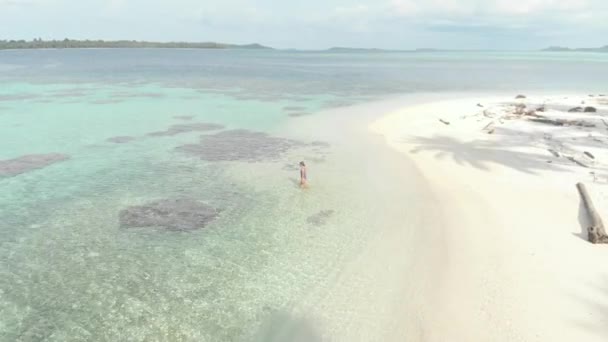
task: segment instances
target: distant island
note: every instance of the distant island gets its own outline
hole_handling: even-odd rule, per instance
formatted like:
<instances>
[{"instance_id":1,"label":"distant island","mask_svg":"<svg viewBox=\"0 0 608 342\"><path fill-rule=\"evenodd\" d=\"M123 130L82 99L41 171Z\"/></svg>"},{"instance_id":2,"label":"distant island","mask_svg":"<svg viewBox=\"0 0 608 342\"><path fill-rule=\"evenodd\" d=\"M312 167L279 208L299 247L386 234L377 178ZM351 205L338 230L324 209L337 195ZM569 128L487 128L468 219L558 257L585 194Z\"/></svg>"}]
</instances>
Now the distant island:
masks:
<instances>
[{"instance_id":1,"label":"distant island","mask_svg":"<svg viewBox=\"0 0 608 342\"><path fill-rule=\"evenodd\" d=\"M157 42L126 40L77 40L73 39L53 40L45 40L38 38L30 41L22 40L0 40L0 50L31 49L75 49L98 48L121 48L125 49L134 48L194 49L244 49L275 50L274 48L257 44L247 44L243 45L209 42ZM411 52L444 52L452 50L445 50L429 48L422 48L410 50L367 48L337 47L333 47L325 50L312 50L286 49L282 51L308 52L349 53L388 53Z\"/></svg>"},{"instance_id":2,"label":"distant island","mask_svg":"<svg viewBox=\"0 0 608 342\"><path fill-rule=\"evenodd\" d=\"M565 47L556 46L552 46L548 48L542 50L542 51L549 52L608 52L608 45L598 48L577 48L573 49Z\"/></svg>"},{"instance_id":3,"label":"distant island","mask_svg":"<svg viewBox=\"0 0 608 342\"><path fill-rule=\"evenodd\" d=\"M334 47L321 51L325 52L340 53L374 53L401 52L441 52L458 51L456 50L446 50L430 48L420 48L412 50L395 50L391 49L369 48L361 48L339 47Z\"/></svg>"},{"instance_id":4,"label":"distant island","mask_svg":"<svg viewBox=\"0 0 608 342\"><path fill-rule=\"evenodd\" d=\"M113 41L95 40L75 40L67 38L63 40L49 40L35 39L30 41L20 40L0 40L0 50L17 49L61 49L84 48L180 48L203 49L270 49L272 48L257 44L250 44L242 45L207 42L194 43L192 42L155 42L124 40Z\"/></svg>"},{"instance_id":5,"label":"distant island","mask_svg":"<svg viewBox=\"0 0 608 342\"><path fill-rule=\"evenodd\" d=\"M29 41L23 40L0 40L0 50L27 49L75 49L98 48L121 48L125 49L132 48L153 48L176 49L240 49L263 50L274 50L273 48L256 43L243 45L212 42L156 42L129 40L77 40L73 39L53 40L45 40L38 38ZM413 52L440 52L469 51L467 50L452 50L429 48L422 48L407 50L370 48L334 47L324 50L310 50L288 49L283 51L321 52L336 53L384 53ZM572 48L557 46L553 46L540 50L546 52L608 52L608 45L597 48Z\"/></svg>"},{"instance_id":6,"label":"distant island","mask_svg":"<svg viewBox=\"0 0 608 342\"><path fill-rule=\"evenodd\" d=\"M390 50L385 50L374 48L360 48L340 47L333 47L322 51L329 52L336 52L340 53L345 52L349 53L356 52L363 52L367 53L372 52L387 52Z\"/></svg>"}]
</instances>

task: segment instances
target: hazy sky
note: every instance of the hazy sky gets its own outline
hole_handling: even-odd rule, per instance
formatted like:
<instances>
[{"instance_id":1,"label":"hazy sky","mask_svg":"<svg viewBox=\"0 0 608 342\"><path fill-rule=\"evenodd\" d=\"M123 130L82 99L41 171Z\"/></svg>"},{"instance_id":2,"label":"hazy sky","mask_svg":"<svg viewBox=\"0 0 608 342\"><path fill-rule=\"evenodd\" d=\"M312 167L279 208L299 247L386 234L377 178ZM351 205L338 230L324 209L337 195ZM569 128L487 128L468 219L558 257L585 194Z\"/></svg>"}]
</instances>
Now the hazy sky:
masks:
<instances>
[{"instance_id":1,"label":"hazy sky","mask_svg":"<svg viewBox=\"0 0 608 342\"><path fill-rule=\"evenodd\" d=\"M234 43L246 43L257 42L279 48L324 48L334 46L393 48L410 48L425 47L448 48L534 49L550 45L597 46L608 44L608 0L359 0L306 0L299 1L281 0L48 0L0 0L0 39L31 39L38 36L47 39L75 38L152 40L157 41L214 41Z\"/></svg>"}]
</instances>

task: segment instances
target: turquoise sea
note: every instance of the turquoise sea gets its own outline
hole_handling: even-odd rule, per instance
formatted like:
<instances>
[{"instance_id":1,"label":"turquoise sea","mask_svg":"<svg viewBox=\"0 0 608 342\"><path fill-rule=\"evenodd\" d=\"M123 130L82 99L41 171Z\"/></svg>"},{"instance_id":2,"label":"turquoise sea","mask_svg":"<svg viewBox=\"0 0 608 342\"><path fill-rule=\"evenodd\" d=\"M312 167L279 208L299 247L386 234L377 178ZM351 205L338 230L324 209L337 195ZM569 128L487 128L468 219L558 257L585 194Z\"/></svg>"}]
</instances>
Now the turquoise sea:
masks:
<instances>
[{"instance_id":1,"label":"turquoise sea","mask_svg":"<svg viewBox=\"0 0 608 342\"><path fill-rule=\"evenodd\" d=\"M386 294L368 292L391 274L406 282L416 280L416 274L406 274L408 260L373 259L370 245L398 228L406 239L428 219L411 197L417 184L397 184L398 170L391 168L393 155L376 140L366 141L361 132L348 133L331 115L331 110L405 94L568 92L591 93L608 92L608 54L517 52L337 53L241 50L90 50L0 51L0 341L279 341L352 340L347 336L367 336L369 342L388 328L390 290L399 284L385 284ZM297 185L299 160L308 161L312 188L302 191ZM361 256L370 255L364 270L352 271ZM421 225L400 227L397 223L404 217ZM348 119L348 110L342 112L340 120Z\"/></svg>"}]
</instances>

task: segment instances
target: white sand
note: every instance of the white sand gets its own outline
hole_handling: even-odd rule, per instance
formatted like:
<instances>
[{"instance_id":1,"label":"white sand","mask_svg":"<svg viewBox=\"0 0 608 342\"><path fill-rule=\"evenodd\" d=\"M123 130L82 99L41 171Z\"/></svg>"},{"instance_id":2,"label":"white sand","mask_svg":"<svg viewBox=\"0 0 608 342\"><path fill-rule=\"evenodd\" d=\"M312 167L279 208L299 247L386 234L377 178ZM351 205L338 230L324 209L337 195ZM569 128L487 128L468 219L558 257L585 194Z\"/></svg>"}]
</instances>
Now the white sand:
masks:
<instances>
[{"instance_id":1,"label":"white sand","mask_svg":"<svg viewBox=\"0 0 608 342\"><path fill-rule=\"evenodd\" d=\"M599 210L608 221L608 132L600 117L608 115L608 97L570 97L556 96L515 100L511 98L479 98L429 103L398 110L374 123L370 128L385 137L389 145L411 159L427 181L438 202L437 216L442 218L445 243L432 252L443 256L424 260L425 272L438 274L438 281L420 294L425 311L421 341L608 341L608 245L593 245L586 241L585 223L580 218L580 200L575 185L579 180L586 184ZM516 102L525 102L530 109L546 103L547 112L538 113L551 118L585 119L596 124L596 128L562 127L530 122L529 117L512 115ZM599 113L566 113L567 108L581 105L582 101L599 109ZM590 167L586 169L568 159L572 157ZM592 152L596 160L583 155L584 151ZM554 150L560 157L554 156L548 149ZM439 119L451 122L446 126Z\"/></svg>"}]
</instances>

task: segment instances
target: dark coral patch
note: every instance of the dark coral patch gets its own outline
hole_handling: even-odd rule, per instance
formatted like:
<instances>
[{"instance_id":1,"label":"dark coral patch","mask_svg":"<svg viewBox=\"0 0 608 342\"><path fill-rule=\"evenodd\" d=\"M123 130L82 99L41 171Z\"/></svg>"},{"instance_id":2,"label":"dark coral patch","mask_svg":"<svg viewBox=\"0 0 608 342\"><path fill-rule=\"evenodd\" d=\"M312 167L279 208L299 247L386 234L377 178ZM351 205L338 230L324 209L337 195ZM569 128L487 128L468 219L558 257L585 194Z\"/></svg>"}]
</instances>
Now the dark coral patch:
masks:
<instances>
[{"instance_id":1,"label":"dark coral patch","mask_svg":"<svg viewBox=\"0 0 608 342\"><path fill-rule=\"evenodd\" d=\"M328 219L332 217L336 211L332 210L323 210L307 218L307 223L317 226L321 226L326 224Z\"/></svg>"},{"instance_id":2,"label":"dark coral patch","mask_svg":"<svg viewBox=\"0 0 608 342\"><path fill-rule=\"evenodd\" d=\"M271 160L276 160L284 153L295 147L303 146L303 144L289 139L269 136L268 134L246 130L230 130L215 134L202 136L199 143L180 146L176 148L179 151L198 157L203 160L210 161L244 161L251 162Z\"/></svg>"},{"instance_id":3,"label":"dark coral patch","mask_svg":"<svg viewBox=\"0 0 608 342\"><path fill-rule=\"evenodd\" d=\"M311 113L305 112L292 112L294 113L289 113L288 116L293 117L299 117L311 115Z\"/></svg>"},{"instance_id":4,"label":"dark coral patch","mask_svg":"<svg viewBox=\"0 0 608 342\"><path fill-rule=\"evenodd\" d=\"M301 106L287 106L283 108L283 110L288 111L304 111L308 108Z\"/></svg>"},{"instance_id":5,"label":"dark coral patch","mask_svg":"<svg viewBox=\"0 0 608 342\"><path fill-rule=\"evenodd\" d=\"M165 97L165 94L161 93L153 92L137 92L121 91L117 91L110 94L110 97L115 98L129 99L130 98L161 98Z\"/></svg>"},{"instance_id":6,"label":"dark coral patch","mask_svg":"<svg viewBox=\"0 0 608 342\"><path fill-rule=\"evenodd\" d=\"M192 199L183 198L181 199L164 199L152 202L144 205L128 207L119 213L119 218L120 226L125 228L161 227L173 231L190 231L203 228L218 217L219 211L212 207Z\"/></svg>"},{"instance_id":7,"label":"dark coral patch","mask_svg":"<svg viewBox=\"0 0 608 342\"><path fill-rule=\"evenodd\" d=\"M28 100L35 99L40 97L39 95L23 93L24 94L6 94L4 95L0 94L0 101L15 101Z\"/></svg>"},{"instance_id":8,"label":"dark coral patch","mask_svg":"<svg viewBox=\"0 0 608 342\"><path fill-rule=\"evenodd\" d=\"M112 98L108 99L103 99L93 100L88 103L95 104L101 104L99 105L108 104L113 104L120 103L124 102L124 100L119 98Z\"/></svg>"},{"instance_id":9,"label":"dark coral patch","mask_svg":"<svg viewBox=\"0 0 608 342\"><path fill-rule=\"evenodd\" d=\"M167 130L163 131L149 133L146 135L155 137L164 136L173 136L179 134L192 132L199 131L206 131L219 130L224 128L224 126L216 124L202 123L193 123L191 124L180 124L171 126Z\"/></svg>"},{"instance_id":10,"label":"dark coral patch","mask_svg":"<svg viewBox=\"0 0 608 342\"><path fill-rule=\"evenodd\" d=\"M135 140L135 138L130 136L117 136L107 139L108 143L109 142L120 144L127 143L131 141Z\"/></svg>"},{"instance_id":11,"label":"dark coral patch","mask_svg":"<svg viewBox=\"0 0 608 342\"><path fill-rule=\"evenodd\" d=\"M181 115L183 116L174 116L175 119L183 120L188 121L193 119L195 117L193 116Z\"/></svg>"},{"instance_id":12,"label":"dark coral patch","mask_svg":"<svg viewBox=\"0 0 608 342\"><path fill-rule=\"evenodd\" d=\"M53 153L51 154L41 154L25 155L14 159L4 160L0 160L0 177L7 177L14 176L34 170L43 168L55 163L69 159L69 156L62 154Z\"/></svg>"}]
</instances>

